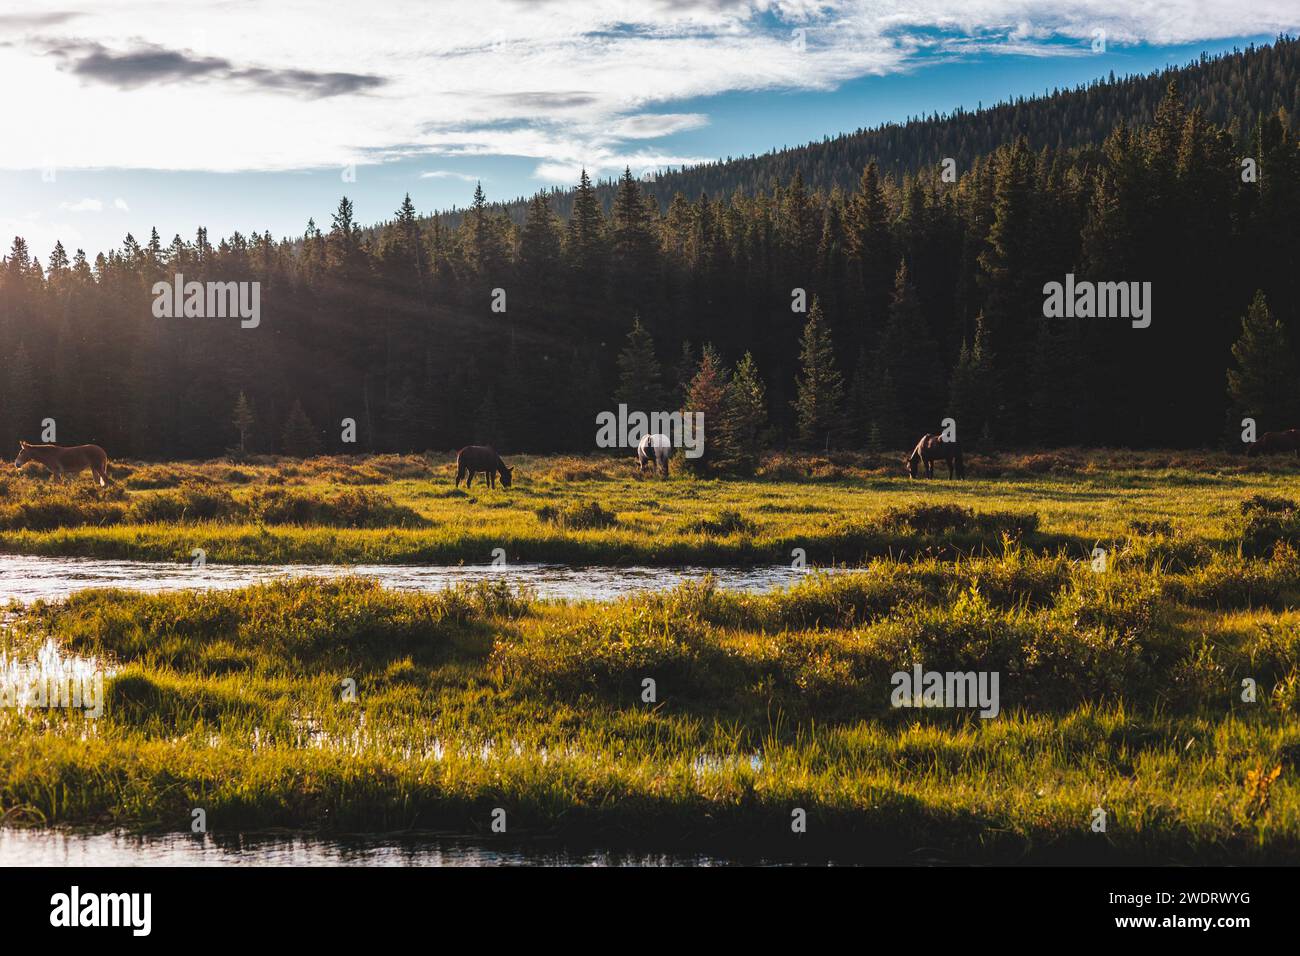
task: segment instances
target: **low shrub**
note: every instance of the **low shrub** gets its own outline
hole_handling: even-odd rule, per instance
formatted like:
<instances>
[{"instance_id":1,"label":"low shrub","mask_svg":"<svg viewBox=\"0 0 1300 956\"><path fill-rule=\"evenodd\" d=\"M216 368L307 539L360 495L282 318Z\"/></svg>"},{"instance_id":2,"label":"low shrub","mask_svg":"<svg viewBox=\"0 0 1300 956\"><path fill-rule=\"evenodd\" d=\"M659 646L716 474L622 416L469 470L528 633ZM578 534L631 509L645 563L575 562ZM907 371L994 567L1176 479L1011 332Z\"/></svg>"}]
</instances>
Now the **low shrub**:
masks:
<instances>
[{"instance_id":1,"label":"low shrub","mask_svg":"<svg viewBox=\"0 0 1300 956\"><path fill-rule=\"evenodd\" d=\"M584 530L606 528L615 525L618 519L616 514L601 507L597 502L587 501L559 507L546 505L536 510L536 515L540 521L571 530Z\"/></svg>"}]
</instances>

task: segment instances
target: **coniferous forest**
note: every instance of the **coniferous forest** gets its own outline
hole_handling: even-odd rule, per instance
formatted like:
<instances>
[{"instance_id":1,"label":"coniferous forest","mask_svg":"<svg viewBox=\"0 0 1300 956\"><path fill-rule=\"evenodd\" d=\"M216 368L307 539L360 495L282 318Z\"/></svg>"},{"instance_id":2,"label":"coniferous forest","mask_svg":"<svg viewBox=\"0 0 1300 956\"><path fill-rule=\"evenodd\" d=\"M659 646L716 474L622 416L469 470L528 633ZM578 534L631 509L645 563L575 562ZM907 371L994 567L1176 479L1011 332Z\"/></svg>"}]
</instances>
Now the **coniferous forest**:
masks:
<instances>
[{"instance_id":1,"label":"coniferous forest","mask_svg":"<svg viewBox=\"0 0 1300 956\"><path fill-rule=\"evenodd\" d=\"M252 451L442 450L481 440L505 452L593 450L596 414L622 403L645 409L705 408L738 461L757 445L902 449L950 416L970 446L1239 447L1242 416L1256 417L1260 430L1300 426L1300 153L1294 116L1300 100L1300 41L1278 42L1174 70L947 117L931 117L773 154L642 179L633 175L496 206L478 189L468 209L426 217L399 196L391 222L359 224L346 197L293 238L262 233L133 238L108 251L55 249L44 263L15 237L0 273L0 443L39 439L42 419L56 419L60 443L99 442L118 457L207 457L241 445ZM260 325L243 329L237 320L154 317L152 286L179 273L188 281L260 282ZM1150 282L1152 324L1138 329L1122 318L1043 318L1044 284L1070 275L1095 282ZM357 422L356 444L341 444L340 421Z\"/></svg>"}]
</instances>

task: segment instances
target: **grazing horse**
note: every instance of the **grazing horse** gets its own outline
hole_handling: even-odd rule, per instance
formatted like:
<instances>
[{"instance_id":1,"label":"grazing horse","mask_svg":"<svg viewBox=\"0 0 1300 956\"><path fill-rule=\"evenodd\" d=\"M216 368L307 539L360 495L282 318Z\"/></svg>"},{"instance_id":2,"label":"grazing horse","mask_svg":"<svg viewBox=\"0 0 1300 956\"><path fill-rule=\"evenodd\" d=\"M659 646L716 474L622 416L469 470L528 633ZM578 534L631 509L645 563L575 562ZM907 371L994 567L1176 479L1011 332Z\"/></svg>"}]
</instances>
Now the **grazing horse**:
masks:
<instances>
[{"instance_id":1,"label":"grazing horse","mask_svg":"<svg viewBox=\"0 0 1300 956\"><path fill-rule=\"evenodd\" d=\"M1250 444L1246 453L1248 457L1289 452L1300 454L1300 430L1294 428L1280 432L1266 432L1261 435L1258 441Z\"/></svg>"},{"instance_id":2,"label":"grazing horse","mask_svg":"<svg viewBox=\"0 0 1300 956\"><path fill-rule=\"evenodd\" d=\"M964 479L965 475L964 463L960 446L956 441L946 442L936 435L926 434L920 439L908 458L904 462L910 477L914 479L918 478L919 464L924 463L927 478L934 478L934 462L939 459L947 462L950 478Z\"/></svg>"},{"instance_id":3,"label":"grazing horse","mask_svg":"<svg viewBox=\"0 0 1300 956\"><path fill-rule=\"evenodd\" d=\"M36 461L61 480L69 473L75 475L89 468L101 486L106 485L108 476L108 457L101 447L91 444L65 447L51 444L31 444L20 440L20 449L14 463L19 468L29 461Z\"/></svg>"},{"instance_id":4,"label":"grazing horse","mask_svg":"<svg viewBox=\"0 0 1300 956\"><path fill-rule=\"evenodd\" d=\"M472 445L461 449L457 455L457 466L456 487L462 478L466 478L466 488L470 487L475 473L483 472L485 481L490 487L495 488L495 479L499 473L503 488L510 488L512 481L512 469L506 466L493 447Z\"/></svg>"},{"instance_id":5,"label":"grazing horse","mask_svg":"<svg viewBox=\"0 0 1300 956\"><path fill-rule=\"evenodd\" d=\"M643 435L638 445L637 452L639 467L639 471L643 472L647 464L653 461L656 470L660 471L663 477L667 479L669 472L669 461L672 451L671 441L668 436L661 433Z\"/></svg>"}]
</instances>

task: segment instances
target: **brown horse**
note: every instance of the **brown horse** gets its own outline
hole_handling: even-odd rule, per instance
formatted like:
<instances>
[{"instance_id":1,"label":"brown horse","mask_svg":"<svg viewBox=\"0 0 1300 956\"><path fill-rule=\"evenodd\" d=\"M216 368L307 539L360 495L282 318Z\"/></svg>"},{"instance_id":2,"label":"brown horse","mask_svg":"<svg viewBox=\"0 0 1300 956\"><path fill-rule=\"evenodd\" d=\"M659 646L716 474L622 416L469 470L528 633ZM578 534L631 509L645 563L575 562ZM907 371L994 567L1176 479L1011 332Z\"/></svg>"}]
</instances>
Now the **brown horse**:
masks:
<instances>
[{"instance_id":1,"label":"brown horse","mask_svg":"<svg viewBox=\"0 0 1300 956\"><path fill-rule=\"evenodd\" d=\"M510 488L512 481L512 469L506 466L494 449L489 446L466 446L457 453L457 474L455 483L458 488L461 479L467 476L466 487L470 488L474 474L480 472L484 474L486 483L494 489L496 477L499 473L503 488Z\"/></svg>"},{"instance_id":2,"label":"brown horse","mask_svg":"<svg viewBox=\"0 0 1300 956\"><path fill-rule=\"evenodd\" d=\"M20 468L29 461L36 461L61 480L69 473L75 475L89 468L101 486L106 485L108 477L108 457L101 447L91 444L65 447L51 444L31 444L20 440L20 450L14 464Z\"/></svg>"},{"instance_id":3,"label":"brown horse","mask_svg":"<svg viewBox=\"0 0 1300 956\"><path fill-rule=\"evenodd\" d=\"M910 477L914 479L918 478L918 467L923 461L927 478L934 478L934 463L937 459L947 462L950 478L964 479L965 475L964 463L960 446L956 441L946 442L936 435L925 434L920 439L910 455L904 462Z\"/></svg>"},{"instance_id":4,"label":"brown horse","mask_svg":"<svg viewBox=\"0 0 1300 956\"><path fill-rule=\"evenodd\" d=\"M1280 432L1264 432L1257 441L1249 445L1246 453L1248 457L1289 452L1300 454L1300 430L1294 428Z\"/></svg>"}]
</instances>

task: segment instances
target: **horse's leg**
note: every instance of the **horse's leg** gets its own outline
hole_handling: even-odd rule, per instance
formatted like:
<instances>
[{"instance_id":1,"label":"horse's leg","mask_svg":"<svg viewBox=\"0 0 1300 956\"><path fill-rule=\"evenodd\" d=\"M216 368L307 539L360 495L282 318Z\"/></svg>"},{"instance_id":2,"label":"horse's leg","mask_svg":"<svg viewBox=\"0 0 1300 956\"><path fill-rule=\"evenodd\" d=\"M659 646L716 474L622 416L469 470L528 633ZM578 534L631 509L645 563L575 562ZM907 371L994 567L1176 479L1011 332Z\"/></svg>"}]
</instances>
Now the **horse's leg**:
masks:
<instances>
[{"instance_id":1,"label":"horse's leg","mask_svg":"<svg viewBox=\"0 0 1300 956\"><path fill-rule=\"evenodd\" d=\"M460 465L458 463L457 470L455 480L454 487L458 488L464 473Z\"/></svg>"}]
</instances>

